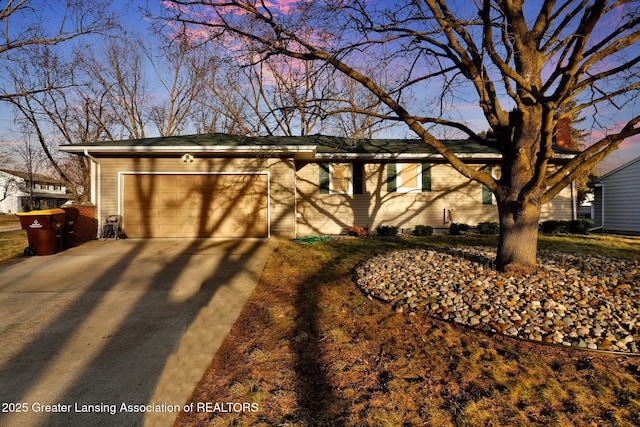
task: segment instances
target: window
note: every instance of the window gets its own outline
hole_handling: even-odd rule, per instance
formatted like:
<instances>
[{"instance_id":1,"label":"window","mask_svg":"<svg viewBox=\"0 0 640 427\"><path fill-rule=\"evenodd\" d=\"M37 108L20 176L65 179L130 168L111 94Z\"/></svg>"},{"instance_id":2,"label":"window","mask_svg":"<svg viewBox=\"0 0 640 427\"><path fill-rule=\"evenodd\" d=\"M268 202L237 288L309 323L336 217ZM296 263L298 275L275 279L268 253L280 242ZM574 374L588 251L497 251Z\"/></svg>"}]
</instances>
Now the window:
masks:
<instances>
[{"instance_id":1,"label":"window","mask_svg":"<svg viewBox=\"0 0 640 427\"><path fill-rule=\"evenodd\" d=\"M363 184L363 163L355 162L357 163L319 163L319 170L320 175L319 179L319 189L321 194L362 194Z\"/></svg>"},{"instance_id":2,"label":"window","mask_svg":"<svg viewBox=\"0 0 640 427\"><path fill-rule=\"evenodd\" d=\"M495 196L491 190L486 186L482 184L482 203L486 205L496 205L497 203ZM495 166L490 166L483 169L484 172L490 174L494 178L499 180L501 173L499 167Z\"/></svg>"},{"instance_id":3,"label":"window","mask_svg":"<svg viewBox=\"0 0 640 427\"><path fill-rule=\"evenodd\" d=\"M403 163L393 164L387 164L387 192L427 192L431 191L431 169L432 165L427 163Z\"/></svg>"},{"instance_id":4,"label":"window","mask_svg":"<svg viewBox=\"0 0 640 427\"><path fill-rule=\"evenodd\" d=\"M347 194L351 193L351 164L345 163L330 163L330 193L335 194Z\"/></svg>"}]
</instances>

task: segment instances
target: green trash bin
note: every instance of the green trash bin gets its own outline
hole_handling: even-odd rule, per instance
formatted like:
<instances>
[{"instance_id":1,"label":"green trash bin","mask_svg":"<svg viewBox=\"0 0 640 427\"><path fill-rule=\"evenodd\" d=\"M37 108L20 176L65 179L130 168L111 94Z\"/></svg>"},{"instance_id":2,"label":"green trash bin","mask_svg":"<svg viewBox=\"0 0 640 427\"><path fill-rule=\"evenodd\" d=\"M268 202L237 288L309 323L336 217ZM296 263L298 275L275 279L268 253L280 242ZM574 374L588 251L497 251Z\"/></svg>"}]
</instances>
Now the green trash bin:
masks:
<instances>
[{"instance_id":1,"label":"green trash bin","mask_svg":"<svg viewBox=\"0 0 640 427\"><path fill-rule=\"evenodd\" d=\"M20 218L22 229L27 231L29 246L23 251L27 255L51 255L62 250L62 229L65 223L66 215L64 210L60 209L51 209L47 210L37 210L26 212L20 212L15 214Z\"/></svg>"}]
</instances>

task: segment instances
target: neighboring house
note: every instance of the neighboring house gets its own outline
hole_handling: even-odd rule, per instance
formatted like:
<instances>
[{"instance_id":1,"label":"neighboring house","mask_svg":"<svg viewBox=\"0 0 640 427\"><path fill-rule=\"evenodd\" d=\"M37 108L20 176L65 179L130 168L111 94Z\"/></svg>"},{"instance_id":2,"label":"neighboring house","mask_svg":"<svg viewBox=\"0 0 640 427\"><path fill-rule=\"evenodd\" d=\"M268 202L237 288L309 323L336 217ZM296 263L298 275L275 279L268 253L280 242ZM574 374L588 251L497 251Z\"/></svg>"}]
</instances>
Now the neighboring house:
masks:
<instances>
[{"instance_id":1,"label":"neighboring house","mask_svg":"<svg viewBox=\"0 0 640 427\"><path fill-rule=\"evenodd\" d=\"M587 192L584 200L578 209L578 218L583 219L593 219L594 200L594 196L593 192Z\"/></svg>"},{"instance_id":2,"label":"neighboring house","mask_svg":"<svg viewBox=\"0 0 640 427\"><path fill-rule=\"evenodd\" d=\"M497 221L497 207L491 193L480 184L469 180L458 173L427 145L417 140L356 140L318 135L302 137L262 137L248 138L219 134L208 134L61 146L59 150L92 158L92 200L98 207L99 222L103 223L108 215L122 215L124 232L130 237L269 237L273 235L289 238L317 234L338 234L352 225L368 226L373 230L381 224L408 229L420 224L446 229L451 222L475 224L485 221ZM464 161L499 174L500 153L470 140L445 141ZM575 215L574 198L568 186L550 203L543 207L543 219L572 219ZM552 168L571 159L576 153L557 149L557 154L551 162Z\"/></svg>"},{"instance_id":3,"label":"neighboring house","mask_svg":"<svg viewBox=\"0 0 640 427\"><path fill-rule=\"evenodd\" d=\"M640 186L640 156L602 176L589 184L594 190L593 212L594 230L601 230L607 232L627 234L640 234Z\"/></svg>"},{"instance_id":4,"label":"neighboring house","mask_svg":"<svg viewBox=\"0 0 640 427\"><path fill-rule=\"evenodd\" d=\"M66 186L59 180L39 174L33 174L30 180L28 173L24 172L6 169L0 169L0 213L11 213L29 211L29 199L33 197L34 205L35 209L49 209L59 207L73 197L67 191Z\"/></svg>"}]
</instances>

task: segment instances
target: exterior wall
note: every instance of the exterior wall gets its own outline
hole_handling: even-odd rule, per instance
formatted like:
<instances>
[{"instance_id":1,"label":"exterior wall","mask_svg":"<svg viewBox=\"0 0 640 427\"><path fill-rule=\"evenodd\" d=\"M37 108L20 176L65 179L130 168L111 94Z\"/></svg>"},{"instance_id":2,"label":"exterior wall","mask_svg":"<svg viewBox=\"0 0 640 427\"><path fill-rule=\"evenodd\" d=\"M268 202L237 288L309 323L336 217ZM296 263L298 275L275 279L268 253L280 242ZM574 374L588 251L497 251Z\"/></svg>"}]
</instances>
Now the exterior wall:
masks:
<instances>
[{"instance_id":1,"label":"exterior wall","mask_svg":"<svg viewBox=\"0 0 640 427\"><path fill-rule=\"evenodd\" d=\"M74 225L73 224L75 243L77 244L96 239L98 231L98 223L96 217L96 207L88 205L77 205L72 207L79 209L79 216Z\"/></svg>"},{"instance_id":2,"label":"exterior wall","mask_svg":"<svg viewBox=\"0 0 640 427\"><path fill-rule=\"evenodd\" d=\"M13 176L4 172L0 172L0 199L4 199L0 203L0 213L14 213L22 211L21 195L23 195L19 188L24 187L24 180Z\"/></svg>"},{"instance_id":3,"label":"exterior wall","mask_svg":"<svg viewBox=\"0 0 640 427\"><path fill-rule=\"evenodd\" d=\"M122 214L122 199L121 177L120 173L124 172L151 173L194 173L265 172L269 173L270 202L270 229L271 235L290 238L295 236L295 199L294 195L295 177L292 159L272 159L264 158L260 159L208 158L196 156L192 163L185 163L179 158L99 158L99 187L97 193L98 203L98 218L101 226L107 215ZM122 218L125 223L124 230L126 234L126 218Z\"/></svg>"},{"instance_id":4,"label":"exterior wall","mask_svg":"<svg viewBox=\"0 0 640 427\"><path fill-rule=\"evenodd\" d=\"M0 202L0 213L14 213L22 211L22 205L20 197L11 195L6 197L5 199Z\"/></svg>"},{"instance_id":5,"label":"exterior wall","mask_svg":"<svg viewBox=\"0 0 640 427\"><path fill-rule=\"evenodd\" d=\"M440 164L431 167L431 191L407 193L387 191L387 170L384 164L369 163L364 165L363 194L338 195L334 194L319 194L319 166L316 162L298 166L297 175L297 199L298 236L318 234L339 234L344 229L354 225L363 226L368 225L372 231L379 225L396 226L402 229L412 229L417 225L428 225L436 228L448 228L449 222L464 223L474 226L481 222L499 220L496 204L482 204L482 186L478 183L470 181L448 165ZM572 207L571 190L567 187L550 204L543 206L541 220L554 219L572 219Z\"/></svg>"},{"instance_id":6,"label":"exterior wall","mask_svg":"<svg viewBox=\"0 0 640 427\"><path fill-rule=\"evenodd\" d=\"M639 218L640 208L640 190L638 186L640 179L640 158L619 169L609 175L602 178L603 191L597 192L595 202L597 211L604 210L597 219L606 231L615 231L635 234L640 232L640 222ZM602 222L602 214L604 218L604 222Z\"/></svg>"},{"instance_id":7,"label":"exterior wall","mask_svg":"<svg viewBox=\"0 0 640 427\"><path fill-rule=\"evenodd\" d=\"M592 207L593 219L594 227L603 227L602 209L603 211L602 198L602 187L596 187L593 189L594 193L594 200L592 203Z\"/></svg>"},{"instance_id":8,"label":"exterior wall","mask_svg":"<svg viewBox=\"0 0 640 427\"><path fill-rule=\"evenodd\" d=\"M571 190L571 186L567 186L549 203L542 205L540 221L552 220L572 220L574 215L573 200ZM577 217L577 210L576 215Z\"/></svg>"}]
</instances>

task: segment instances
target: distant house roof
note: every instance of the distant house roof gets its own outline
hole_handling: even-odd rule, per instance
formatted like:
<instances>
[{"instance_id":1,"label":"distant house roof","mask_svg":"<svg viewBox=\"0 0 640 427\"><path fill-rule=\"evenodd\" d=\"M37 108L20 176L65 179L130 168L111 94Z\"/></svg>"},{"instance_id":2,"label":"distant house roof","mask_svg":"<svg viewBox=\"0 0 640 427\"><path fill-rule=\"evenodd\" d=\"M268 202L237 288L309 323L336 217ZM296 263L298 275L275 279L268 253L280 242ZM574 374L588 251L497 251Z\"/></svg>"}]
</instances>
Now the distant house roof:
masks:
<instances>
[{"instance_id":1,"label":"distant house roof","mask_svg":"<svg viewBox=\"0 0 640 427\"><path fill-rule=\"evenodd\" d=\"M420 140L414 139L355 139L321 135L248 137L216 133L208 134L148 138L59 146L59 150L70 153L98 155L103 154L124 154L135 155L147 154L196 153L237 155L254 153L273 154L292 154L300 158L323 159L355 158L370 159L417 158L432 159L441 157L435 150ZM501 157L500 151L474 140L447 140L441 141L462 158L496 159ZM556 158L572 158L577 152L555 148Z\"/></svg>"},{"instance_id":2,"label":"distant house roof","mask_svg":"<svg viewBox=\"0 0 640 427\"><path fill-rule=\"evenodd\" d=\"M62 180L40 174L33 174L32 177L33 181L36 182L51 184L64 185L64 183ZM26 172L13 170L9 169L0 169L0 171L5 173L22 179L26 181L30 180L30 175Z\"/></svg>"},{"instance_id":3,"label":"distant house roof","mask_svg":"<svg viewBox=\"0 0 640 427\"><path fill-rule=\"evenodd\" d=\"M596 179L596 181L599 181L619 172L620 171L638 162L640 162L640 156L610 171L604 175Z\"/></svg>"}]
</instances>

